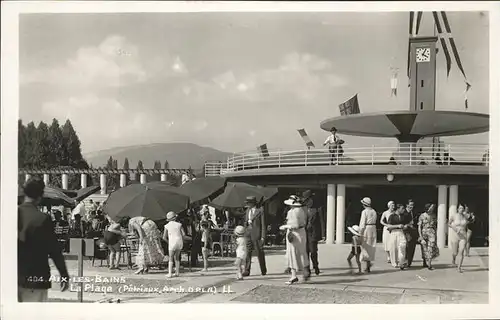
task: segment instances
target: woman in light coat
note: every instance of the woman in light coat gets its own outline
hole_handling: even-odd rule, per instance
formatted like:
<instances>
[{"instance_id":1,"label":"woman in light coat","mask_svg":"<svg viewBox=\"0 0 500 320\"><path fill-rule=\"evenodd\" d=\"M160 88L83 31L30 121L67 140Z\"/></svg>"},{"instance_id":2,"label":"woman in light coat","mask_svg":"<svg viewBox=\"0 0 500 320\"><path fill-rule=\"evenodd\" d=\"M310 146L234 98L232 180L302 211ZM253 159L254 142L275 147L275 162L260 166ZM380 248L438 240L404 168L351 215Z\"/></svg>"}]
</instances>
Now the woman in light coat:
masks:
<instances>
[{"instance_id":1,"label":"woman in light coat","mask_svg":"<svg viewBox=\"0 0 500 320\"><path fill-rule=\"evenodd\" d=\"M375 259L375 248L377 240L376 226L377 214L375 210L371 208L371 198L366 197L361 200L364 209L361 214L361 217L359 225L360 229L360 233L363 237L362 247L364 251L362 255L362 260L366 262L366 272L370 273L372 263Z\"/></svg>"},{"instance_id":2,"label":"woman in light coat","mask_svg":"<svg viewBox=\"0 0 500 320\"><path fill-rule=\"evenodd\" d=\"M389 201L388 204L388 208L389 209L384 212L383 212L381 217L380 222L383 227L383 231L382 240L387 257L387 262L391 264L390 253L390 233L387 227L388 227L388 220L391 215L395 213L395 202L393 201Z\"/></svg>"},{"instance_id":3,"label":"woman in light coat","mask_svg":"<svg viewBox=\"0 0 500 320\"><path fill-rule=\"evenodd\" d=\"M306 214L303 208L303 205L299 197L292 195L284 202L286 205L291 207L287 214L286 223L287 224L280 227L281 230L287 230L286 237L286 256L289 267L291 271L291 279L285 283L290 285L298 282L297 271L302 269L304 273L303 276L303 280L307 281L310 276L309 259L307 255L307 240L305 228L307 220Z\"/></svg>"}]
</instances>

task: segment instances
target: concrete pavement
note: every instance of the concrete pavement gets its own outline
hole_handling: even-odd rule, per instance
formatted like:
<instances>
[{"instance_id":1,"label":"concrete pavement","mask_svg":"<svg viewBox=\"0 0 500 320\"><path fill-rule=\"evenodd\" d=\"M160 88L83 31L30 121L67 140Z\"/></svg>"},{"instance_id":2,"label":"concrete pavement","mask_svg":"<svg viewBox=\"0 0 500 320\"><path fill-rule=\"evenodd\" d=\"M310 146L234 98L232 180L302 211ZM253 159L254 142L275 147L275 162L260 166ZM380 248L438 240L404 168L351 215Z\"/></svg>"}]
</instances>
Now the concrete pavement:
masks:
<instances>
[{"instance_id":1,"label":"concrete pavement","mask_svg":"<svg viewBox=\"0 0 500 320\"><path fill-rule=\"evenodd\" d=\"M160 303L340 303L488 303L488 248L471 249L471 257L464 260L464 273L458 273L456 269L450 266L451 254L448 249L442 249L440 257L433 263L436 269L432 271L421 268L420 250L417 246L416 259L411 269L403 271L393 268L385 260L385 255L380 244L377 248L376 259L371 274L351 275L347 267L346 258L350 249L349 245L338 246L321 244L319 248L320 266L322 273L318 276L313 275L307 283L299 283L291 287L284 284L288 277L282 273L285 267L284 250L269 250L266 259L269 274L261 276L256 256L252 260L252 274L242 281L236 281L231 259L218 259L211 261L214 267L204 274L197 269L190 272L185 268L179 278L166 279L166 271L153 271L145 275L134 275L132 270L109 271L106 267L90 267L89 262L85 262L85 276L101 277L101 287L103 278L114 277L123 277L123 284L108 284L111 289L108 293L85 292L85 301L96 301L105 297L118 297L125 303L141 302ZM66 292L62 293L55 288L49 292L52 299L76 300L77 292ZM76 275L76 261L68 261L68 267L71 275ZM138 288L157 292L129 292ZM88 291L93 290L88 283ZM94 287L99 284L94 282Z\"/></svg>"}]
</instances>

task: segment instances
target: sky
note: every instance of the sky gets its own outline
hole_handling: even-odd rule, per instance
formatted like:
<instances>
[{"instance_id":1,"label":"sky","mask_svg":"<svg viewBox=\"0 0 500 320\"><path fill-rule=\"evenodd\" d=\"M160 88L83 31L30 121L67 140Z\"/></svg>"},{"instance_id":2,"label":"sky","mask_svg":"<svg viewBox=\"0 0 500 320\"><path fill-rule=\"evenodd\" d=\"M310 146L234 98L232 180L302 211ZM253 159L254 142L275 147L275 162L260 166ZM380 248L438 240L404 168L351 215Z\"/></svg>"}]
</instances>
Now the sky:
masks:
<instances>
[{"instance_id":1,"label":"sky","mask_svg":"<svg viewBox=\"0 0 500 320\"><path fill-rule=\"evenodd\" d=\"M409 109L409 92L406 71L408 36L408 12L360 13L202 13L140 13L118 14L94 13L20 14L20 117L24 123L31 121L71 120L82 141L82 148L85 153L111 148L142 144L170 142L189 142L230 152L253 150L265 142L270 149L301 149L305 146L296 129L304 128L318 147L329 134L318 127L322 120L340 115L338 105L357 93L362 113ZM477 12L449 12L448 17L466 74L472 86L468 95L470 112L489 113L489 28L488 15ZM436 110L464 111L464 80L455 63L448 78L442 52L438 57ZM370 138L346 137L346 142L369 146L373 143L394 144L394 139L375 140ZM431 13L424 13L420 35L434 35ZM447 139L452 142L488 142L488 134ZM390 78L394 69L398 69L398 97L391 97Z\"/></svg>"}]
</instances>

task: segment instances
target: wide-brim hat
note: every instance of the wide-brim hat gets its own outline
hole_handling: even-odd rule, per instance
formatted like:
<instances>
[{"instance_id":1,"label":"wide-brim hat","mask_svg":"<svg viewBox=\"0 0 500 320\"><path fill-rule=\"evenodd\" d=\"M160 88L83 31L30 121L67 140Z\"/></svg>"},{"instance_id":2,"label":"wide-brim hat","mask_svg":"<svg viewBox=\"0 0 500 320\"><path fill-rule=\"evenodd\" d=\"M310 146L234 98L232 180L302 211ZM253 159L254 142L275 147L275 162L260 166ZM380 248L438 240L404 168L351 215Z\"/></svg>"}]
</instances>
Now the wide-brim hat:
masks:
<instances>
[{"instance_id":1,"label":"wide-brim hat","mask_svg":"<svg viewBox=\"0 0 500 320\"><path fill-rule=\"evenodd\" d=\"M254 196L247 196L245 200L245 204L257 204L257 198Z\"/></svg>"},{"instance_id":2,"label":"wide-brim hat","mask_svg":"<svg viewBox=\"0 0 500 320\"><path fill-rule=\"evenodd\" d=\"M288 198L290 199L285 200L284 203L285 205L297 207L302 207L303 205L302 201L301 200L298 196L294 195L292 195Z\"/></svg>"},{"instance_id":3,"label":"wide-brim hat","mask_svg":"<svg viewBox=\"0 0 500 320\"><path fill-rule=\"evenodd\" d=\"M243 236L245 233L245 228L242 226L237 226L234 230L234 234L237 236Z\"/></svg>"},{"instance_id":4,"label":"wide-brim hat","mask_svg":"<svg viewBox=\"0 0 500 320\"><path fill-rule=\"evenodd\" d=\"M360 236L360 232L359 227L358 225L355 225L351 227L348 227L348 229L353 235Z\"/></svg>"},{"instance_id":5,"label":"wide-brim hat","mask_svg":"<svg viewBox=\"0 0 500 320\"><path fill-rule=\"evenodd\" d=\"M168 212L166 217L167 221L171 221L175 219L177 216L177 214L171 211L172 212Z\"/></svg>"},{"instance_id":6,"label":"wide-brim hat","mask_svg":"<svg viewBox=\"0 0 500 320\"><path fill-rule=\"evenodd\" d=\"M364 206L371 207L371 199L368 197L366 197L362 199L361 202Z\"/></svg>"}]
</instances>

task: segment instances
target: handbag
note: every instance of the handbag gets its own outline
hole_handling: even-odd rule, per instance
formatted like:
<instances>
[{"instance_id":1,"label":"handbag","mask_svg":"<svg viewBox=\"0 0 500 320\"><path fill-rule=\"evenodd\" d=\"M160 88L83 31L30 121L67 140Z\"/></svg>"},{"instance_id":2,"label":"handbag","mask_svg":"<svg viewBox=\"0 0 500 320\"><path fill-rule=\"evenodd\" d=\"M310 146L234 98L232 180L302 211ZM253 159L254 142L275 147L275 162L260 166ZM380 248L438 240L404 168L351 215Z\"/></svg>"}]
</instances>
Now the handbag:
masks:
<instances>
[{"instance_id":1,"label":"handbag","mask_svg":"<svg viewBox=\"0 0 500 320\"><path fill-rule=\"evenodd\" d=\"M287 234L287 240L291 243L295 242L294 241L295 236L293 234L290 230Z\"/></svg>"}]
</instances>

